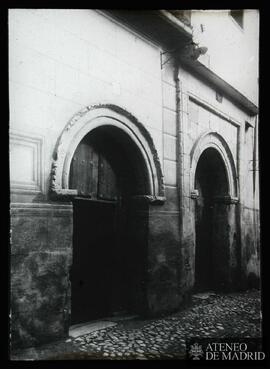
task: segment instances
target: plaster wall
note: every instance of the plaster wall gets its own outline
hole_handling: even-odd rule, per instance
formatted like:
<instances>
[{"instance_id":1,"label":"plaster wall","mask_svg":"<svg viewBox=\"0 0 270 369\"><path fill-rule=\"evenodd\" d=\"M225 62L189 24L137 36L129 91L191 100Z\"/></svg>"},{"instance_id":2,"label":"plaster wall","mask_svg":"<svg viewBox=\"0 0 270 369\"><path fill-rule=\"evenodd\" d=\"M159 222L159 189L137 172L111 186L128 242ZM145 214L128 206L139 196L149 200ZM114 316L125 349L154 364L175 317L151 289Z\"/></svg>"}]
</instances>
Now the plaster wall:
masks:
<instances>
[{"instance_id":1,"label":"plaster wall","mask_svg":"<svg viewBox=\"0 0 270 369\"><path fill-rule=\"evenodd\" d=\"M159 155L163 155L162 140L162 93L159 49L93 10L12 9L9 14L9 64L10 86L10 130L19 133L42 136L42 143L44 147L44 161L43 175L45 184L43 192L45 201L48 188L52 154L58 137L70 118L83 107L90 105L104 103L114 104L124 108L144 124L152 136ZM18 151L11 151L11 159L14 163L11 179L19 169L15 166L18 161ZM21 196L14 201L23 201Z\"/></svg>"},{"instance_id":2,"label":"plaster wall","mask_svg":"<svg viewBox=\"0 0 270 369\"><path fill-rule=\"evenodd\" d=\"M258 103L258 85L259 31L259 11L255 9L244 9L243 24L242 29L230 14L229 10L219 10L196 10L192 11L191 20L194 40L201 46L206 46L208 50L206 55L201 56L199 60L212 70L222 78L232 85L255 103ZM248 74L249 78L245 78Z\"/></svg>"}]
</instances>

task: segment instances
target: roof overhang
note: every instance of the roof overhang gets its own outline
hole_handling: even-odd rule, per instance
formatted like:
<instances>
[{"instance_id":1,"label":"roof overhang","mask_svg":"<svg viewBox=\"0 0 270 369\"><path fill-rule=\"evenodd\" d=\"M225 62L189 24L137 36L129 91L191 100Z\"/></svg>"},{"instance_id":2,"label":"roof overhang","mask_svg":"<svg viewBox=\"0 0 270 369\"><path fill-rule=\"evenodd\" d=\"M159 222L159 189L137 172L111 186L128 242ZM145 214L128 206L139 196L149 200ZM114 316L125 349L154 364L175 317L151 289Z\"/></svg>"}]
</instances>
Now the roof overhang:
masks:
<instances>
[{"instance_id":1,"label":"roof overhang","mask_svg":"<svg viewBox=\"0 0 270 369\"><path fill-rule=\"evenodd\" d=\"M142 35L154 42L169 49L170 48L180 47L191 41L192 41L192 32L191 28L178 19L168 11L164 10L131 10L105 9L99 11L112 17Z\"/></svg>"},{"instance_id":2,"label":"roof overhang","mask_svg":"<svg viewBox=\"0 0 270 369\"><path fill-rule=\"evenodd\" d=\"M231 101L237 106L243 110L251 116L258 115L258 107L250 100L230 84L228 83L198 60L186 60L179 55L175 57L178 57L179 63L191 71L194 75L198 75L198 78L202 79L206 83L212 87L218 92Z\"/></svg>"},{"instance_id":3,"label":"roof overhang","mask_svg":"<svg viewBox=\"0 0 270 369\"><path fill-rule=\"evenodd\" d=\"M146 37L167 50L171 51L176 61L188 69L194 74L204 81L238 106L252 116L258 114L258 107L239 91L216 74L199 61L183 57L182 52L187 44L191 44L193 40L192 35L192 28L184 23L167 10L121 10L115 9L109 10L99 10L99 11L110 16L131 28L140 34Z\"/></svg>"}]
</instances>

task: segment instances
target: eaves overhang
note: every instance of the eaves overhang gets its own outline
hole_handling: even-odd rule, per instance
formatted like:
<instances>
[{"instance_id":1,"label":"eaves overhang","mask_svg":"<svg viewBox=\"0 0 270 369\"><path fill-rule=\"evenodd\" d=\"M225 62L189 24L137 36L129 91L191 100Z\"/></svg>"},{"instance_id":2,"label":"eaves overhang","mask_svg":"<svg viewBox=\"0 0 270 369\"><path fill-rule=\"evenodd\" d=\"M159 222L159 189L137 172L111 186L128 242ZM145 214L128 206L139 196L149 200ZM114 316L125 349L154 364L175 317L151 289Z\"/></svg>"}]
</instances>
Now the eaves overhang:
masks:
<instances>
[{"instance_id":1,"label":"eaves overhang","mask_svg":"<svg viewBox=\"0 0 270 369\"><path fill-rule=\"evenodd\" d=\"M192 32L192 27L186 24L180 20L180 19L173 15L170 11L166 10L159 10L157 14L159 17L163 18L163 20L172 26L176 31L181 33L183 37L187 37L186 38L191 40L193 35Z\"/></svg>"},{"instance_id":2,"label":"eaves overhang","mask_svg":"<svg viewBox=\"0 0 270 369\"><path fill-rule=\"evenodd\" d=\"M185 48L193 43L192 27L185 24L168 10L132 10L106 9L98 11L120 22L159 45L165 50L171 52L174 57L176 62L185 67L192 73L202 80L234 103L251 116L258 114L258 107L239 91L199 61L185 56Z\"/></svg>"},{"instance_id":3,"label":"eaves overhang","mask_svg":"<svg viewBox=\"0 0 270 369\"><path fill-rule=\"evenodd\" d=\"M175 56L177 59L179 64L183 65L188 70L193 74L196 75L206 83L220 93L229 100L233 102L237 106L246 112L248 115L253 116L258 114L259 110L257 105L256 105L249 99L230 84L223 79L218 75L208 68L198 60L187 60L179 54Z\"/></svg>"},{"instance_id":4,"label":"eaves overhang","mask_svg":"<svg viewBox=\"0 0 270 369\"><path fill-rule=\"evenodd\" d=\"M111 17L132 29L159 45L168 49L179 48L183 47L187 43L192 41L192 29L179 20L167 10L133 10L105 9L103 10L97 10L100 12Z\"/></svg>"}]
</instances>

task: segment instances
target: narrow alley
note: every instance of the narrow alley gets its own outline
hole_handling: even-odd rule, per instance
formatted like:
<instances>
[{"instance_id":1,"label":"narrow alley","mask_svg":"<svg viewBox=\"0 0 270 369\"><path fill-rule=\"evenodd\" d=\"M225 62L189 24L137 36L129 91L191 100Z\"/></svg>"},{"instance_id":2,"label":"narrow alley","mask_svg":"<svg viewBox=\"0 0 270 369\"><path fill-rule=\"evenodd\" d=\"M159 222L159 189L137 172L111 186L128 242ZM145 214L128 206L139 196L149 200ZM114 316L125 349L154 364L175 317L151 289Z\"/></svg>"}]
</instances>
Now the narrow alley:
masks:
<instances>
[{"instance_id":1,"label":"narrow alley","mask_svg":"<svg viewBox=\"0 0 270 369\"><path fill-rule=\"evenodd\" d=\"M261 308L260 291L254 290L245 292L225 294L205 293L200 293L192 296L190 303L182 310L165 317L143 320L138 317L103 319L103 329L97 329L102 326L101 322L93 322L89 333L77 330L77 336L70 337L65 340L33 348L12 352L11 360L118 360L155 360L186 359L186 341L191 338L207 338L211 339L230 338L258 338L262 337L261 326Z\"/></svg>"}]
</instances>

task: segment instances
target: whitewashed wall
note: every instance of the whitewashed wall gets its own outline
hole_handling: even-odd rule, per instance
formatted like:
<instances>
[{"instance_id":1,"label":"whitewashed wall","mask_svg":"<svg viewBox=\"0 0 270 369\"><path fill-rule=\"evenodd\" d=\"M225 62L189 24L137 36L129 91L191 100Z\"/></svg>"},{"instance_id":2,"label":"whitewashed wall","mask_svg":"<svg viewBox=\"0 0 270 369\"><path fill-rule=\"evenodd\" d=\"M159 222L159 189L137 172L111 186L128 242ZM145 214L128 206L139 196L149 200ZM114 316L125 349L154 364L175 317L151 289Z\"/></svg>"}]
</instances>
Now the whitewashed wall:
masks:
<instances>
[{"instance_id":1,"label":"whitewashed wall","mask_svg":"<svg viewBox=\"0 0 270 369\"><path fill-rule=\"evenodd\" d=\"M250 99L256 104L258 101L258 56L259 24L259 12L254 9L244 9L243 30L230 15L228 10L202 10L192 11L191 21L193 29L194 41L208 48L207 55L201 56L199 60L208 66L222 78L232 85Z\"/></svg>"},{"instance_id":2,"label":"whitewashed wall","mask_svg":"<svg viewBox=\"0 0 270 369\"><path fill-rule=\"evenodd\" d=\"M35 161L41 159L45 166L39 166L44 184L45 194L48 187L52 153L57 139L68 120L84 106L105 103L116 104L130 112L146 126L153 138L162 162L162 90L159 49L149 42L141 38L94 10L36 9L11 9L9 13L9 62L10 92L10 130L15 133L15 141L12 141L11 160L11 179L15 181L21 170L21 159L25 162L24 167L27 172L24 176L27 180L25 187L30 186L30 179L34 172ZM23 152L23 147L16 149L16 134L22 134L40 140L44 154L43 158L29 154L29 148Z\"/></svg>"}]
</instances>

